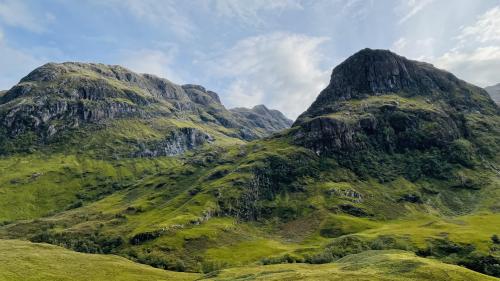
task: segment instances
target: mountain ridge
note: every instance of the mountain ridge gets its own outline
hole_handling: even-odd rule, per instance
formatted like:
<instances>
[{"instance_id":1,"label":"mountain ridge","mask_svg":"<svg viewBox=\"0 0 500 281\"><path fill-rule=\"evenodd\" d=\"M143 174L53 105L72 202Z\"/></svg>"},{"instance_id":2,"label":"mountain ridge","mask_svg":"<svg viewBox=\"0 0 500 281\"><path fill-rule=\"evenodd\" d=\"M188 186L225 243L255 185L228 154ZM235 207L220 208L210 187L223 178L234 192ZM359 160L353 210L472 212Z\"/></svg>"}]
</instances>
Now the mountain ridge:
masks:
<instances>
[{"instance_id":1,"label":"mountain ridge","mask_svg":"<svg viewBox=\"0 0 500 281\"><path fill-rule=\"evenodd\" d=\"M286 128L287 124L271 115L267 116L266 126L249 119L245 115L232 113L223 106L217 94L199 85L177 85L168 80L149 74L137 74L123 67L89 63L68 62L59 64L48 63L32 71L17 84L0 96L0 113L4 132L11 140L4 138L4 142L12 142L12 139L25 135L29 138L37 138L36 142L46 142L60 132L84 130L86 125L107 126L106 123L115 123L123 119L135 120L144 123L152 123L159 128L168 120L185 122L194 130L201 131L187 136L182 130L177 130L176 135L181 135L185 142L193 138L198 140L192 142L175 144L182 149L166 153L170 154L203 144L205 139L214 139L213 132L207 135L198 125L207 126L223 139L227 137L240 139L246 141L266 136L278 130ZM162 134L168 134L167 130L161 129ZM175 129L176 125L170 127Z\"/></svg>"}]
</instances>

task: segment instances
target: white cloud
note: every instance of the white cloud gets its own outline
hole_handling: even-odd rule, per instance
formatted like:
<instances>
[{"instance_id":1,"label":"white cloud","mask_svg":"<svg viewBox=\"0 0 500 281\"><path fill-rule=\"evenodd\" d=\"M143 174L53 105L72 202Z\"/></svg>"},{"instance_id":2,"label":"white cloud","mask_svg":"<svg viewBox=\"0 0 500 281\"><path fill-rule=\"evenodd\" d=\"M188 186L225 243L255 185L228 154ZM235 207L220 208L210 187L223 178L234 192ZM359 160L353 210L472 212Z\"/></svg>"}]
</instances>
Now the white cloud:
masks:
<instances>
[{"instance_id":1,"label":"white cloud","mask_svg":"<svg viewBox=\"0 0 500 281\"><path fill-rule=\"evenodd\" d=\"M125 50L121 52L119 62L122 65L136 72L143 73L153 74L176 83L183 83L183 81L172 68L173 61L175 56L176 51L173 47L167 50L151 49L129 50Z\"/></svg>"},{"instance_id":2,"label":"white cloud","mask_svg":"<svg viewBox=\"0 0 500 281\"><path fill-rule=\"evenodd\" d=\"M179 3L173 0L97 0L93 1L99 5L104 4L114 9L123 8L127 10L133 16L140 20L144 20L150 23L164 27L172 31L177 35L186 38L190 38L195 30L195 26L187 15L182 10L178 9Z\"/></svg>"},{"instance_id":3,"label":"white cloud","mask_svg":"<svg viewBox=\"0 0 500 281\"><path fill-rule=\"evenodd\" d=\"M398 24L402 24L409 20L416 15L434 1L435 0L410 0L408 1L402 1L396 8L396 12L401 15L401 17L398 22Z\"/></svg>"},{"instance_id":4,"label":"white cloud","mask_svg":"<svg viewBox=\"0 0 500 281\"><path fill-rule=\"evenodd\" d=\"M405 37L401 37L391 45L391 50L401 55L407 56L408 58L417 60L428 61L434 59L434 54L435 50L434 46L435 42L435 39L430 37L426 38L418 39L409 39Z\"/></svg>"},{"instance_id":5,"label":"white cloud","mask_svg":"<svg viewBox=\"0 0 500 281\"><path fill-rule=\"evenodd\" d=\"M489 10L484 14L480 16L476 22L472 25L461 28L462 32L458 37L462 42L469 40L473 40L477 42L484 43L491 42L500 41L500 5Z\"/></svg>"},{"instance_id":6,"label":"white cloud","mask_svg":"<svg viewBox=\"0 0 500 281\"><path fill-rule=\"evenodd\" d=\"M231 18L237 18L248 24L261 24L263 21L259 14L266 11L270 11L277 12L290 9L303 9L299 0L275 0L271 1L263 0L243 1L237 0L213 0L211 3L215 9L216 13L220 16Z\"/></svg>"},{"instance_id":7,"label":"white cloud","mask_svg":"<svg viewBox=\"0 0 500 281\"><path fill-rule=\"evenodd\" d=\"M500 71L500 46L490 46L486 47L481 47L471 51L455 50L446 53L435 61L435 64L439 67L449 70L461 78L483 87L495 84L500 81L498 74Z\"/></svg>"},{"instance_id":8,"label":"white cloud","mask_svg":"<svg viewBox=\"0 0 500 281\"><path fill-rule=\"evenodd\" d=\"M488 86L500 82L500 78L497 73L500 73L500 47L498 43L500 42L500 6L496 6L479 16L473 24L466 26L460 28L460 34L455 38L459 41L456 47L447 52L435 60L435 64L452 72L464 79L480 86Z\"/></svg>"},{"instance_id":9,"label":"white cloud","mask_svg":"<svg viewBox=\"0 0 500 281\"><path fill-rule=\"evenodd\" d=\"M55 17L51 14L46 14L44 18L34 14L34 13L25 3L21 1L11 0L0 0L0 22L10 26L23 28L36 33L44 32L46 28L45 25L48 22L54 21Z\"/></svg>"},{"instance_id":10,"label":"white cloud","mask_svg":"<svg viewBox=\"0 0 500 281\"><path fill-rule=\"evenodd\" d=\"M285 33L272 33L272 34L256 36L243 39L211 61L208 68L211 74L226 78L231 81L228 87L223 91L223 95L229 102L231 106L251 106L263 103L267 106L281 110L288 116L294 118L304 111L312 102L321 90L325 87L329 80L330 69L325 70L320 67L322 56L318 46L328 38Z\"/></svg>"}]
</instances>

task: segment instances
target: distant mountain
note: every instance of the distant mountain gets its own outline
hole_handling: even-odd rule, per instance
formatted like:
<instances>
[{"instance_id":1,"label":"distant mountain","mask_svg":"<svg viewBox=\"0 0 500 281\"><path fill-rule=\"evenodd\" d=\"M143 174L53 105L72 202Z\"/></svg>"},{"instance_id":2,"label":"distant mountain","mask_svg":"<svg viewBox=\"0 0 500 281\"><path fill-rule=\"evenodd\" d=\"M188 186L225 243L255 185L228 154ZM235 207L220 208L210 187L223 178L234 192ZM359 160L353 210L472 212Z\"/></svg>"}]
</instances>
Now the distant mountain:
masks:
<instances>
[{"instance_id":1,"label":"distant mountain","mask_svg":"<svg viewBox=\"0 0 500 281\"><path fill-rule=\"evenodd\" d=\"M108 138L113 131L105 129L113 128L121 132L119 138L127 152L145 156L150 155L173 155L208 142L230 138L237 138L243 140L251 140L268 135L286 127L280 115L266 115L266 124L228 110L222 105L217 94L197 85L177 85L167 80L148 74L138 74L119 66L70 62L60 64L50 63L34 70L10 90L0 95L0 132L4 132L4 138L0 140L0 145L5 151L22 149L48 142L53 143L62 138L68 139L78 147L78 140L90 132L94 135L100 132L106 133ZM135 124L135 127L122 128L129 124ZM27 140L20 146L19 139ZM68 134L80 134L79 138ZM131 140L137 144L134 149Z\"/></svg>"},{"instance_id":2,"label":"distant mountain","mask_svg":"<svg viewBox=\"0 0 500 281\"><path fill-rule=\"evenodd\" d=\"M498 104L500 104L500 83L497 84L492 86L489 86L484 88L490 95L494 101Z\"/></svg>"},{"instance_id":3,"label":"distant mountain","mask_svg":"<svg viewBox=\"0 0 500 281\"><path fill-rule=\"evenodd\" d=\"M272 110L268 109L265 105L257 105L250 109L241 107L237 108L230 109L230 111L244 120L249 120L250 123L252 123L252 127L261 128L266 131L270 131L273 132L282 130L288 128L292 125L293 121L285 117L280 111L276 110Z\"/></svg>"}]
</instances>

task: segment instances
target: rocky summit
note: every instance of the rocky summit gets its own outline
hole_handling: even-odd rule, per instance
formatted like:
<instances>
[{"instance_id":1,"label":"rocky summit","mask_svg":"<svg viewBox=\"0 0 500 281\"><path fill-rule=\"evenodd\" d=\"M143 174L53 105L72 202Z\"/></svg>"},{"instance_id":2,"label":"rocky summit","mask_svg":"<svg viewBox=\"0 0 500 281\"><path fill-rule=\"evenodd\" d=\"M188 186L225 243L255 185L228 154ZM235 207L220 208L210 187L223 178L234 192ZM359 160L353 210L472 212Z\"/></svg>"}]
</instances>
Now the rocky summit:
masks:
<instances>
[{"instance_id":1,"label":"rocky summit","mask_svg":"<svg viewBox=\"0 0 500 281\"><path fill-rule=\"evenodd\" d=\"M451 109L459 111L478 111L488 113L494 113L497 109L484 90L459 79L451 73L436 68L428 63L410 60L386 50L363 49L350 57L335 68L332 73L329 85L319 95L316 100L305 113L299 117L296 123L299 124L309 117L335 112L342 101L357 100L380 95L393 94L406 98L423 97L430 103L444 103Z\"/></svg>"},{"instance_id":2,"label":"rocky summit","mask_svg":"<svg viewBox=\"0 0 500 281\"><path fill-rule=\"evenodd\" d=\"M409 60L389 51L363 49L333 69L330 83L311 106L293 123L279 112L260 105L250 108L225 109L217 94L197 85L179 85L151 75L134 73L122 67L79 63L48 64L33 71L10 90L0 94L0 249L0 278L15 271L16 276L53 280L56 274L76 280L87 280L136 275L125 280L456 280L498 280L500 259L500 117L498 108L485 91L427 63Z\"/></svg>"}]
</instances>

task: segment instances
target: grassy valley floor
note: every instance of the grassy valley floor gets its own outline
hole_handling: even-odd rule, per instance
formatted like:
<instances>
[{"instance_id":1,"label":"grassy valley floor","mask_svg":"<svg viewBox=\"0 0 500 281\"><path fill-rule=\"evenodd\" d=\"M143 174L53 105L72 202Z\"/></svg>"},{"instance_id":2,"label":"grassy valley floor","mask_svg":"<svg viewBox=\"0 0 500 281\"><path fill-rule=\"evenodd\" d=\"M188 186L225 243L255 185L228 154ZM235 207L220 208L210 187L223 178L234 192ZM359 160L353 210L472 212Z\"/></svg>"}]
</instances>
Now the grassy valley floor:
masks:
<instances>
[{"instance_id":1,"label":"grassy valley floor","mask_svg":"<svg viewBox=\"0 0 500 281\"><path fill-rule=\"evenodd\" d=\"M131 280L261 280L371 280L392 280L396 281L423 280L434 280L492 281L500 279L478 273L459 266L446 264L436 260L418 257L409 252L396 250L378 251L366 251L362 253L347 256L333 263L317 265L303 264L254 265L214 271L204 275L167 271L132 262L126 259L112 255L83 254L52 245L26 242L18 240L0 240L0 280L11 281L28 281L35 280L39 281L88 280Z\"/></svg>"}]
</instances>

